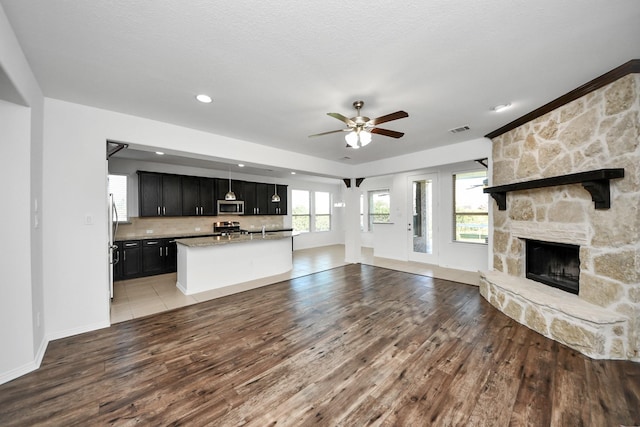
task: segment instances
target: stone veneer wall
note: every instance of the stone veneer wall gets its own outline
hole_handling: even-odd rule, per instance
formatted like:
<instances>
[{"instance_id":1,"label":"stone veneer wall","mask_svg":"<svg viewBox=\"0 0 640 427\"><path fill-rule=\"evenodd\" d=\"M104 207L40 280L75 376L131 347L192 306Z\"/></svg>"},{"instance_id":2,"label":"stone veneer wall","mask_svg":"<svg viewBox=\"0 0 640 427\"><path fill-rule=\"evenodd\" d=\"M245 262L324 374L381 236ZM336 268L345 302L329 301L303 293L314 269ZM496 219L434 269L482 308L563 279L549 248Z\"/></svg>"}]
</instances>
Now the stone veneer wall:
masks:
<instances>
[{"instance_id":1,"label":"stone veneer wall","mask_svg":"<svg viewBox=\"0 0 640 427\"><path fill-rule=\"evenodd\" d=\"M625 168L625 178L611 181L611 209L596 210L588 192L579 184L507 193L507 210L500 211L493 205L493 258L494 270L518 277L524 277L524 238L576 244L580 245L581 274L579 298L628 318L627 332L618 328L611 348L603 352L602 357L640 360L640 74L631 74L493 139L493 186L603 168ZM520 322L528 324L523 315Z\"/></svg>"}]
</instances>

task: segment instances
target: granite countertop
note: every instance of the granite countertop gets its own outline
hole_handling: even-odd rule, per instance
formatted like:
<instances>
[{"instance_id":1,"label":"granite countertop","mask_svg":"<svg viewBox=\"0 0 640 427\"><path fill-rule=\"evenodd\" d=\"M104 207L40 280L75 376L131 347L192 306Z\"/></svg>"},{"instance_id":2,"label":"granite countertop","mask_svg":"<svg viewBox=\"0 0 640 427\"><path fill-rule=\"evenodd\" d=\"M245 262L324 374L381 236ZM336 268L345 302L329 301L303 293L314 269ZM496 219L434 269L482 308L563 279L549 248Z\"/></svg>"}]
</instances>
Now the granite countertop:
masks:
<instances>
[{"instance_id":1,"label":"granite countertop","mask_svg":"<svg viewBox=\"0 0 640 427\"><path fill-rule=\"evenodd\" d=\"M273 232L292 232L294 228L274 228L272 229L266 228L266 232L268 233ZM253 234L260 233L263 231L259 228L257 229L253 229L247 230L248 233Z\"/></svg>"},{"instance_id":2,"label":"granite countertop","mask_svg":"<svg viewBox=\"0 0 640 427\"><path fill-rule=\"evenodd\" d=\"M117 236L115 240L117 241L138 240L158 239L165 238L194 238L212 236L214 232L208 231L210 232L179 233L150 234L123 236Z\"/></svg>"},{"instance_id":3,"label":"granite countertop","mask_svg":"<svg viewBox=\"0 0 640 427\"><path fill-rule=\"evenodd\" d=\"M176 243L189 247L202 247L220 245L235 243L240 243L265 240L276 240L293 237L298 234L290 231L269 231L264 236L260 235L256 236L255 233L243 234L235 234L223 236L218 236L200 237L184 239L176 239Z\"/></svg>"}]
</instances>

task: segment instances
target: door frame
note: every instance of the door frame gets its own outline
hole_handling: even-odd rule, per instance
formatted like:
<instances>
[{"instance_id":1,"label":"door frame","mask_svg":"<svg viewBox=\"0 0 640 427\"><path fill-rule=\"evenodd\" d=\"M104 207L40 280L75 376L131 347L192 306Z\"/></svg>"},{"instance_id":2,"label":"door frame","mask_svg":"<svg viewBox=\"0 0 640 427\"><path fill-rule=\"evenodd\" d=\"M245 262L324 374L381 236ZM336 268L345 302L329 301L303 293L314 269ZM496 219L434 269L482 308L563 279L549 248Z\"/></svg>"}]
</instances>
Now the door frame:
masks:
<instances>
[{"instance_id":1,"label":"door frame","mask_svg":"<svg viewBox=\"0 0 640 427\"><path fill-rule=\"evenodd\" d=\"M407 176L407 215L406 219L407 227L407 254L409 261L438 265L439 243L439 230L438 226L439 216L438 208L439 202L438 173L436 172L426 173ZM414 251L413 238L413 185L414 181L424 181L431 181L431 228L432 232L431 239L431 253L418 252Z\"/></svg>"}]
</instances>

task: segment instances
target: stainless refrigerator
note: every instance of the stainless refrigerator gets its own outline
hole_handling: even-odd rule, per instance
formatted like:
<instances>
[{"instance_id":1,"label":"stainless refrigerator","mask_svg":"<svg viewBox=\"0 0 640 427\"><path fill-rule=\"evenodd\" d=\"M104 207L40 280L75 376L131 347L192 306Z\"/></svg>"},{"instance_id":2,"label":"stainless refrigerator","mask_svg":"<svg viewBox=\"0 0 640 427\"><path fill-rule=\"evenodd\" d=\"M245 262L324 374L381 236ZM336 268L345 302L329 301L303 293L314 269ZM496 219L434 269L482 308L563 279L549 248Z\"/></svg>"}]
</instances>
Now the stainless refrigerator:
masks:
<instances>
[{"instance_id":1,"label":"stainless refrigerator","mask_svg":"<svg viewBox=\"0 0 640 427\"><path fill-rule=\"evenodd\" d=\"M108 222L109 226L108 247L108 256L109 284L110 298L114 297L113 286L114 276L113 278L114 266L119 262L118 251L118 247L115 243L115 241L118 225L118 212L114 200L114 196L110 192L108 199Z\"/></svg>"}]
</instances>

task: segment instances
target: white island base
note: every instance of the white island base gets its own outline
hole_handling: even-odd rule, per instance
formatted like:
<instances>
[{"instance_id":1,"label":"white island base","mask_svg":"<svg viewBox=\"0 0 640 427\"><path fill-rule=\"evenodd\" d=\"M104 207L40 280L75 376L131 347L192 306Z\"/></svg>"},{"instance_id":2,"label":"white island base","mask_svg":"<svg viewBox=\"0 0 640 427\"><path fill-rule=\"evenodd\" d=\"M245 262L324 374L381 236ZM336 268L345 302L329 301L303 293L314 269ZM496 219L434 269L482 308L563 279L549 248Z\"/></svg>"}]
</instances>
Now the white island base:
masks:
<instances>
[{"instance_id":1,"label":"white island base","mask_svg":"<svg viewBox=\"0 0 640 427\"><path fill-rule=\"evenodd\" d=\"M285 273L292 269L292 248L291 237L272 239L265 239L259 237L252 239L241 239L244 241L225 244L199 245L188 245L177 243L177 287L186 295L228 287L241 283ZM229 294L235 292L223 292L220 294Z\"/></svg>"}]
</instances>

